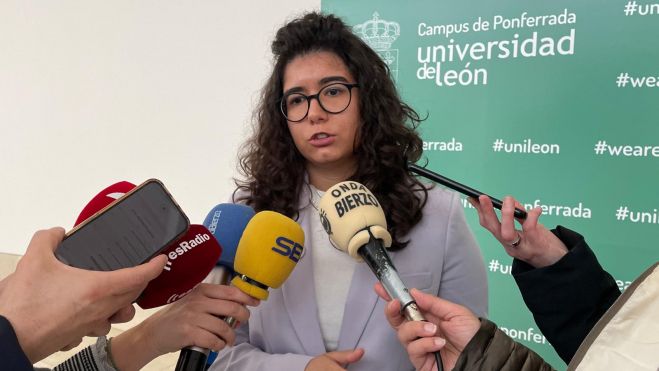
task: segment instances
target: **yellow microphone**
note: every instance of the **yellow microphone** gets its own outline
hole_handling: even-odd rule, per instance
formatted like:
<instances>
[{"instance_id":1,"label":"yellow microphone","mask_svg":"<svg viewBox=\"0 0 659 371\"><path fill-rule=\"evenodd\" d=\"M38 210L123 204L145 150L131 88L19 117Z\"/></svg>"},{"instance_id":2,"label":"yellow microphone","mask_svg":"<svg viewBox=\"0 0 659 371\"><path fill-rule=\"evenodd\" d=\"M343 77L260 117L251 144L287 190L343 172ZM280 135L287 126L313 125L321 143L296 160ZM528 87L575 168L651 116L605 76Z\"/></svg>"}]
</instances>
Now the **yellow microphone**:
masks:
<instances>
[{"instance_id":1,"label":"yellow microphone","mask_svg":"<svg viewBox=\"0 0 659 371\"><path fill-rule=\"evenodd\" d=\"M391 236L387 230L386 217L379 203L370 190L360 183L352 181L345 181L335 185L326 191L319 203L319 211L322 225L335 245L341 250L358 260L364 260L376 276L392 299L398 299L401 303L401 311L408 320L425 320L406 287L398 275L397 271L384 247L390 247L392 241Z\"/></svg>"},{"instance_id":2,"label":"yellow microphone","mask_svg":"<svg viewBox=\"0 0 659 371\"><path fill-rule=\"evenodd\" d=\"M279 288L290 274L301 257L304 249L304 232L298 223L279 213L271 211L261 211L253 216L247 225L239 242L234 261L234 268L236 275L231 281L233 285L249 295L263 301L268 298L268 288Z\"/></svg>"},{"instance_id":3,"label":"yellow microphone","mask_svg":"<svg viewBox=\"0 0 659 371\"><path fill-rule=\"evenodd\" d=\"M235 286L249 295L260 300L266 300L268 296L268 288L279 288L290 274L302 255L304 242L304 233L301 227L293 220L279 213L271 211L263 211L253 215L242 232L235 254L234 265L235 276L231 282ZM208 353L207 349L192 347L182 351L176 366L175 371L199 371L204 369ZM224 321L232 328L236 327L238 321L233 317L223 317Z\"/></svg>"}]
</instances>

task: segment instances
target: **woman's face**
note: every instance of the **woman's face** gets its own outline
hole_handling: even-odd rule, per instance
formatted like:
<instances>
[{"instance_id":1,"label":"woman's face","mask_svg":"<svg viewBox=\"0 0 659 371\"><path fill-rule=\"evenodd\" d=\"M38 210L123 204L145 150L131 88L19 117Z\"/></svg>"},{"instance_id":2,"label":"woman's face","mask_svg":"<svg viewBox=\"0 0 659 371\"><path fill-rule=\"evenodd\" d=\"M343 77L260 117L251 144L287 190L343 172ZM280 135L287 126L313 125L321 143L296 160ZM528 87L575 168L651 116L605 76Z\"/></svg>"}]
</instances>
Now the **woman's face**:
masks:
<instances>
[{"instance_id":1,"label":"woman's face","mask_svg":"<svg viewBox=\"0 0 659 371\"><path fill-rule=\"evenodd\" d=\"M297 148L306 160L308 165L320 168L335 167L339 168L354 167L356 160L353 149L360 123L359 100L359 88L350 88L351 99L347 108L342 112L334 114L326 111L320 106L318 99L311 99L308 114L302 121L296 122L288 121L288 127ZM323 51L297 56L285 66L283 84L283 94L298 92L307 96L319 93L323 88L334 83L357 83L341 59L333 53ZM348 94L339 89L328 88L321 93L327 98L321 97L324 102L328 102L338 94ZM298 100L305 108L307 102ZM331 103L327 103L325 107L330 108ZM336 87L346 88L337 84Z\"/></svg>"}]
</instances>

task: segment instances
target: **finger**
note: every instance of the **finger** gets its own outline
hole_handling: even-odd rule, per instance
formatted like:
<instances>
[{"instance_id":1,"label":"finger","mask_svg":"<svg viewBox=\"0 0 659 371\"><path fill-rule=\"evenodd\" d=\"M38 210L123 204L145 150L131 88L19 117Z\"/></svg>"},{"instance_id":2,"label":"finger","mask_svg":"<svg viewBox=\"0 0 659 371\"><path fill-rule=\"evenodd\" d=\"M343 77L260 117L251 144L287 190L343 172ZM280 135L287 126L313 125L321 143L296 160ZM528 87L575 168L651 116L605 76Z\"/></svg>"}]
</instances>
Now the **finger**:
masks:
<instances>
[{"instance_id":1,"label":"finger","mask_svg":"<svg viewBox=\"0 0 659 371\"><path fill-rule=\"evenodd\" d=\"M468 201L476 210L479 218L479 223L481 226L485 226L485 221L481 205L479 199L474 198L469 196Z\"/></svg>"},{"instance_id":2,"label":"finger","mask_svg":"<svg viewBox=\"0 0 659 371\"><path fill-rule=\"evenodd\" d=\"M392 300L380 282L377 282L374 286L374 288L379 297L388 302Z\"/></svg>"},{"instance_id":3,"label":"finger","mask_svg":"<svg viewBox=\"0 0 659 371\"><path fill-rule=\"evenodd\" d=\"M120 309L109 318L110 323L124 323L129 321L133 319L136 311L133 305L128 305Z\"/></svg>"},{"instance_id":4,"label":"finger","mask_svg":"<svg viewBox=\"0 0 659 371\"><path fill-rule=\"evenodd\" d=\"M335 351L326 353L326 356L338 363L344 365L357 362L363 357L364 351L362 348L357 348L353 350Z\"/></svg>"},{"instance_id":5,"label":"finger","mask_svg":"<svg viewBox=\"0 0 659 371\"><path fill-rule=\"evenodd\" d=\"M125 268L110 272L102 272L105 276L105 281L109 286L112 294L117 295L132 293L136 291L135 295L139 294L148 283L150 281L159 276L162 272L167 260L166 255L158 255L146 263L130 268Z\"/></svg>"},{"instance_id":6,"label":"finger","mask_svg":"<svg viewBox=\"0 0 659 371\"><path fill-rule=\"evenodd\" d=\"M423 358L430 355L435 352L442 349L446 345L446 340L442 338L438 337L427 337L425 338L420 338L416 340L411 342L407 345L406 349L410 358Z\"/></svg>"},{"instance_id":7,"label":"finger","mask_svg":"<svg viewBox=\"0 0 659 371\"><path fill-rule=\"evenodd\" d=\"M67 351L72 349L76 347L81 344L83 339L81 338L79 339L74 341L62 348L60 351Z\"/></svg>"},{"instance_id":8,"label":"finger","mask_svg":"<svg viewBox=\"0 0 659 371\"><path fill-rule=\"evenodd\" d=\"M537 226L539 217L542 213L542 209L539 207L537 207L527 212L527 217L525 221L523 222L522 226L523 230L527 230L535 228Z\"/></svg>"},{"instance_id":9,"label":"finger","mask_svg":"<svg viewBox=\"0 0 659 371\"><path fill-rule=\"evenodd\" d=\"M471 313L468 309L457 304L432 295L427 294L417 289L413 288L410 292L419 307L424 311L436 316L441 319L446 319L455 314L461 312Z\"/></svg>"},{"instance_id":10,"label":"finger","mask_svg":"<svg viewBox=\"0 0 659 371\"><path fill-rule=\"evenodd\" d=\"M433 323L422 321L408 321L399 326L397 333L398 340L406 347L412 342L419 338L426 337L434 337L437 332L437 326Z\"/></svg>"},{"instance_id":11,"label":"finger","mask_svg":"<svg viewBox=\"0 0 659 371\"><path fill-rule=\"evenodd\" d=\"M227 300L219 299L208 299L204 301L203 306L202 312L206 312L218 316L232 317L241 322L245 322L250 318L250 313L248 309L242 304Z\"/></svg>"},{"instance_id":12,"label":"finger","mask_svg":"<svg viewBox=\"0 0 659 371\"><path fill-rule=\"evenodd\" d=\"M391 327L397 329L400 324L404 322L405 318L401 314L401 306L399 300L395 299L388 302L385 307L385 315Z\"/></svg>"},{"instance_id":13,"label":"finger","mask_svg":"<svg viewBox=\"0 0 659 371\"><path fill-rule=\"evenodd\" d=\"M491 232L495 237L500 238L500 223L498 218L494 210L493 204L490 199L487 195L479 195L479 200L481 207L481 212L483 216L481 225Z\"/></svg>"},{"instance_id":14,"label":"finger","mask_svg":"<svg viewBox=\"0 0 659 371\"><path fill-rule=\"evenodd\" d=\"M56 227L45 230L40 230L35 232L29 244L25 255L27 255L35 252L41 254L45 254L47 251L50 256L57 249L63 238L65 233L63 228L59 227Z\"/></svg>"},{"instance_id":15,"label":"finger","mask_svg":"<svg viewBox=\"0 0 659 371\"><path fill-rule=\"evenodd\" d=\"M501 210L501 236L502 242L507 243L511 243L518 238L517 232L515 229L514 219L515 201L511 196L505 196Z\"/></svg>"},{"instance_id":16,"label":"finger","mask_svg":"<svg viewBox=\"0 0 659 371\"><path fill-rule=\"evenodd\" d=\"M199 328L203 329L223 340L227 345L233 345L235 341L235 333L233 329L223 320L217 317L207 313L204 313L198 316L198 324Z\"/></svg>"},{"instance_id":17,"label":"finger","mask_svg":"<svg viewBox=\"0 0 659 371\"><path fill-rule=\"evenodd\" d=\"M88 336L97 337L106 335L110 332L111 328L111 323L107 320L100 320L95 323L91 329L91 331L85 335Z\"/></svg>"},{"instance_id":18,"label":"finger","mask_svg":"<svg viewBox=\"0 0 659 371\"><path fill-rule=\"evenodd\" d=\"M206 331L199 331L191 345L206 349L210 349L217 352L223 349L227 344L222 337L218 337L213 333Z\"/></svg>"},{"instance_id":19,"label":"finger","mask_svg":"<svg viewBox=\"0 0 659 371\"><path fill-rule=\"evenodd\" d=\"M231 286L203 283L202 283L197 286L196 290L203 292L207 297L218 299L224 299L240 303L245 305L256 306L259 304L259 300L243 292L238 288Z\"/></svg>"}]
</instances>

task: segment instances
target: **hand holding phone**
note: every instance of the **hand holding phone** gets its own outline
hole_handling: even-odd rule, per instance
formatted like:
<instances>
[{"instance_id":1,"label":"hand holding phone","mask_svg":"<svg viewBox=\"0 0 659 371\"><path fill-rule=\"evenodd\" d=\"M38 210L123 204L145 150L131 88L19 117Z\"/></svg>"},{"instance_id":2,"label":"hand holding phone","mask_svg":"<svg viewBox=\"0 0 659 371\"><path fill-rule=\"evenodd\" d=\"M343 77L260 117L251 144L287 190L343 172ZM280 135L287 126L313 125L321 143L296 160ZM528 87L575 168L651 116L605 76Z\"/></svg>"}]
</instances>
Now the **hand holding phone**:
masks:
<instances>
[{"instance_id":1,"label":"hand holding phone","mask_svg":"<svg viewBox=\"0 0 659 371\"><path fill-rule=\"evenodd\" d=\"M161 182L156 179L150 179L133 189L68 232L55 253L59 260L71 266L88 270L107 271L135 266L146 262L187 231L191 222Z\"/></svg>"}]
</instances>

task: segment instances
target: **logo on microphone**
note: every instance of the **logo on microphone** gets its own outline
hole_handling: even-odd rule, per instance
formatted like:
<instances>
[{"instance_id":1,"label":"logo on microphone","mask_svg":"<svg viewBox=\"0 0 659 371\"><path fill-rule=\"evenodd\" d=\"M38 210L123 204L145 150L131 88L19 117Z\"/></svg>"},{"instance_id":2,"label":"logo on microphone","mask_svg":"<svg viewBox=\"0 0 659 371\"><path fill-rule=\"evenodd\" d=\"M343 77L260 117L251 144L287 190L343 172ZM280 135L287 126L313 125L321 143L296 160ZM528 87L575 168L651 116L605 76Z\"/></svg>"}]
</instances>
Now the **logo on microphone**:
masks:
<instances>
[{"instance_id":1,"label":"logo on microphone","mask_svg":"<svg viewBox=\"0 0 659 371\"><path fill-rule=\"evenodd\" d=\"M220 210L216 210L214 214L212 219L211 224L208 229L209 229L210 232L214 234L218 224L222 211Z\"/></svg>"},{"instance_id":2,"label":"logo on microphone","mask_svg":"<svg viewBox=\"0 0 659 371\"><path fill-rule=\"evenodd\" d=\"M176 248L171 251L167 254L168 260L164 268L164 270L170 271L173 265L172 261L175 260L193 248L202 244L205 242L210 240L210 236L205 233L203 234L197 234L194 239L180 242Z\"/></svg>"},{"instance_id":3,"label":"logo on microphone","mask_svg":"<svg viewBox=\"0 0 659 371\"><path fill-rule=\"evenodd\" d=\"M324 209L320 209L319 213L320 217L320 220L323 227L327 234L331 236L332 234L331 225L329 219L327 218L327 214Z\"/></svg>"},{"instance_id":4,"label":"logo on microphone","mask_svg":"<svg viewBox=\"0 0 659 371\"><path fill-rule=\"evenodd\" d=\"M298 262L301 257L303 251L303 247L302 245L287 238L283 236L279 236L275 241L276 245L272 247L272 251L289 258L296 263Z\"/></svg>"}]
</instances>

